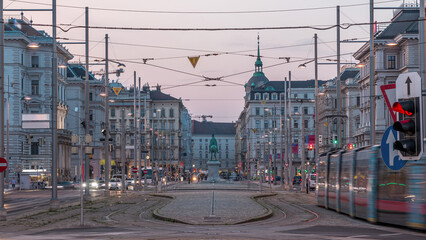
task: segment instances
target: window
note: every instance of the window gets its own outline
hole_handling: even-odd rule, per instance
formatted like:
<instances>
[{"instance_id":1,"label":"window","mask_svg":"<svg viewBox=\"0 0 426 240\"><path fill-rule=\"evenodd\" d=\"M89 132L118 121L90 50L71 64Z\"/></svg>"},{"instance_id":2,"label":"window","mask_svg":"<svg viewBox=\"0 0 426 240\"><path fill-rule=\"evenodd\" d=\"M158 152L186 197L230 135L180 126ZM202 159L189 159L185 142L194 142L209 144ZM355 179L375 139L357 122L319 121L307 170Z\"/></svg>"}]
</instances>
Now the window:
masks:
<instances>
[{"instance_id":1,"label":"window","mask_svg":"<svg viewBox=\"0 0 426 240\"><path fill-rule=\"evenodd\" d=\"M173 135L170 136L170 141L171 145L174 145L175 143L175 136Z\"/></svg>"},{"instance_id":2,"label":"window","mask_svg":"<svg viewBox=\"0 0 426 240\"><path fill-rule=\"evenodd\" d=\"M308 128L309 124L309 120L304 120L304 128Z\"/></svg>"},{"instance_id":3,"label":"window","mask_svg":"<svg viewBox=\"0 0 426 240\"><path fill-rule=\"evenodd\" d=\"M89 110L89 120L92 121L93 121L93 110Z\"/></svg>"},{"instance_id":4,"label":"window","mask_svg":"<svg viewBox=\"0 0 426 240\"><path fill-rule=\"evenodd\" d=\"M174 117L174 110L172 107L169 111L169 117L172 118Z\"/></svg>"},{"instance_id":5,"label":"window","mask_svg":"<svg viewBox=\"0 0 426 240\"><path fill-rule=\"evenodd\" d=\"M356 100L356 104L359 108L360 104L360 96L357 96Z\"/></svg>"},{"instance_id":6,"label":"window","mask_svg":"<svg viewBox=\"0 0 426 240\"><path fill-rule=\"evenodd\" d=\"M264 116L265 116L269 115L268 114L269 109L265 107L264 108L264 114L263 112Z\"/></svg>"},{"instance_id":7,"label":"window","mask_svg":"<svg viewBox=\"0 0 426 240\"><path fill-rule=\"evenodd\" d=\"M208 146L206 144L205 149L206 150L208 150Z\"/></svg>"},{"instance_id":8,"label":"window","mask_svg":"<svg viewBox=\"0 0 426 240\"><path fill-rule=\"evenodd\" d=\"M273 93L272 96L272 100L277 100L278 96L277 98L277 93Z\"/></svg>"},{"instance_id":9,"label":"window","mask_svg":"<svg viewBox=\"0 0 426 240\"><path fill-rule=\"evenodd\" d=\"M269 100L269 94L268 93L264 93L263 96L263 100Z\"/></svg>"},{"instance_id":10,"label":"window","mask_svg":"<svg viewBox=\"0 0 426 240\"><path fill-rule=\"evenodd\" d=\"M298 111L298 107L294 107L293 109L293 113L299 112Z\"/></svg>"},{"instance_id":11,"label":"window","mask_svg":"<svg viewBox=\"0 0 426 240\"><path fill-rule=\"evenodd\" d=\"M268 121L265 121L264 124L264 128L267 129L268 129L269 126Z\"/></svg>"},{"instance_id":12,"label":"window","mask_svg":"<svg viewBox=\"0 0 426 240\"><path fill-rule=\"evenodd\" d=\"M295 129L299 128L297 120L295 120L294 123L294 128L297 128Z\"/></svg>"},{"instance_id":13,"label":"window","mask_svg":"<svg viewBox=\"0 0 426 240\"><path fill-rule=\"evenodd\" d=\"M308 98L308 94L306 92L304 95L305 100L306 99Z\"/></svg>"},{"instance_id":14,"label":"window","mask_svg":"<svg viewBox=\"0 0 426 240\"><path fill-rule=\"evenodd\" d=\"M402 66L405 66L406 64L406 58L405 60L406 56L405 51L403 51L402 54L401 58Z\"/></svg>"},{"instance_id":15,"label":"window","mask_svg":"<svg viewBox=\"0 0 426 240\"><path fill-rule=\"evenodd\" d=\"M303 108L304 114L308 114L308 108L306 107Z\"/></svg>"},{"instance_id":16,"label":"window","mask_svg":"<svg viewBox=\"0 0 426 240\"><path fill-rule=\"evenodd\" d=\"M396 69L396 56L392 55L393 56L387 56L387 68L390 69Z\"/></svg>"},{"instance_id":17,"label":"window","mask_svg":"<svg viewBox=\"0 0 426 240\"><path fill-rule=\"evenodd\" d=\"M115 117L115 108L111 108L111 117Z\"/></svg>"},{"instance_id":18,"label":"window","mask_svg":"<svg viewBox=\"0 0 426 240\"><path fill-rule=\"evenodd\" d=\"M260 100L260 93L256 93L255 96L255 100Z\"/></svg>"},{"instance_id":19,"label":"window","mask_svg":"<svg viewBox=\"0 0 426 240\"><path fill-rule=\"evenodd\" d=\"M24 55L25 54L21 53L21 65L25 64L24 63Z\"/></svg>"},{"instance_id":20,"label":"window","mask_svg":"<svg viewBox=\"0 0 426 240\"><path fill-rule=\"evenodd\" d=\"M273 120L272 123L272 128L277 128L277 124L276 120Z\"/></svg>"},{"instance_id":21,"label":"window","mask_svg":"<svg viewBox=\"0 0 426 240\"><path fill-rule=\"evenodd\" d=\"M202 150L202 145L200 145L199 150Z\"/></svg>"},{"instance_id":22,"label":"window","mask_svg":"<svg viewBox=\"0 0 426 240\"><path fill-rule=\"evenodd\" d=\"M145 109L143 108L141 108L140 113L140 117L145 117Z\"/></svg>"},{"instance_id":23,"label":"window","mask_svg":"<svg viewBox=\"0 0 426 240\"><path fill-rule=\"evenodd\" d=\"M39 66L39 57L37 56L31 56L31 67L34 68L38 68Z\"/></svg>"},{"instance_id":24,"label":"window","mask_svg":"<svg viewBox=\"0 0 426 240\"><path fill-rule=\"evenodd\" d=\"M260 109L261 108L257 107L255 109L255 115L258 115L256 116L260 115Z\"/></svg>"},{"instance_id":25,"label":"window","mask_svg":"<svg viewBox=\"0 0 426 240\"><path fill-rule=\"evenodd\" d=\"M39 80L31 80L31 94L34 95L39 95Z\"/></svg>"},{"instance_id":26,"label":"window","mask_svg":"<svg viewBox=\"0 0 426 240\"><path fill-rule=\"evenodd\" d=\"M256 129L260 129L260 121L258 120L256 120Z\"/></svg>"},{"instance_id":27,"label":"window","mask_svg":"<svg viewBox=\"0 0 426 240\"><path fill-rule=\"evenodd\" d=\"M169 125L169 129L172 131L174 131L174 124L172 121Z\"/></svg>"},{"instance_id":28,"label":"window","mask_svg":"<svg viewBox=\"0 0 426 240\"><path fill-rule=\"evenodd\" d=\"M281 107L281 115L284 116L285 115L284 112L284 107Z\"/></svg>"},{"instance_id":29,"label":"window","mask_svg":"<svg viewBox=\"0 0 426 240\"><path fill-rule=\"evenodd\" d=\"M89 93L89 101L93 101L93 93Z\"/></svg>"},{"instance_id":30,"label":"window","mask_svg":"<svg viewBox=\"0 0 426 240\"><path fill-rule=\"evenodd\" d=\"M276 112L277 109L274 107L272 109L272 113L270 114L274 115L277 115Z\"/></svg>"},{"instance_id":31,"label":"window","mask_svg":"<svg viewBox=\"0 0 426 240\"><path fill-rule=\"evenodd\" d=\"M226 154L226 159L230 158L229 157L229 154L227 152Z\"/></svg>"},{"instance_id":32,"label":"window","mask_svg":"<svg viewBox=\"0 0 426 240\"><path fill-rule=\"evenodd\" d=\"M161 118L165 118L165 110L163 107L161 110Z\"/></svg>"},{"instance_id":33,"label":"window","mask_svg":"<svg viewBox=\"0 0 426 240\"><path fill-rule=\"evenodd\" d=\"M39 153L39 142L31 142L31 155L38 155Z\"/></svg>"},{"instance_id":34,"label":"window","mask_svg":"<svg viewBox=\"0 0 426 240\"><path fill-rule=\"evenodd\" d=\"M111 126L110 127L112 131L116 130L116 126L115 122L111 122Z\"/></svg>"}]
</instances>

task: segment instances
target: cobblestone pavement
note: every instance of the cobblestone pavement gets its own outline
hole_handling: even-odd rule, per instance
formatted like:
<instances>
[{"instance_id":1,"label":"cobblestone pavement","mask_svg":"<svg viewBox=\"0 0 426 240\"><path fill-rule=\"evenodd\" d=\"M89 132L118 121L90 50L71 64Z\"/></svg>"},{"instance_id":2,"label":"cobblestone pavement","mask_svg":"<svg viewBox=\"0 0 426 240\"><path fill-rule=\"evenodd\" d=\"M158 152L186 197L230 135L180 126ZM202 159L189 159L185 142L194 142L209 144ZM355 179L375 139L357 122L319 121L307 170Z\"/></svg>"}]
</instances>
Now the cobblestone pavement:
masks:
<instances>
[{"instance_id":1,"label":"cobblestone pavement","mask_svg":"<svg viewBox=\"0 0 426 240\"><path fill-rule=\"evenodd\" d=\"M112 192L111 196L98 198L84 206L84 226L80 227L80 206L77 204L66 206L55 211L41 211L12 219L5 222L0 222L0 239L118 239L122 240L133 239L278 239L394 239L426 239L426 234L406 229L370 224L362 220L355 219L316 206L314 193L307 194L294 191L285 191L279 186L272 186L273 193L269 193L268 184L263 185L264 192L260 193L256 190L260 187L252 182L249 187L245 182L225 183L218 184L178 184L170 187L166 192L160 193L135 191L122 194L118 192ZM215 195L214 217L211 210L213 191ZM161 220L153 218L156 212L166 219ZM245 221L256 217L256 221ZM267 218L258 218L266 214ZM253 199L254 195L259 198Z\"/></svg>"}]
</instances>

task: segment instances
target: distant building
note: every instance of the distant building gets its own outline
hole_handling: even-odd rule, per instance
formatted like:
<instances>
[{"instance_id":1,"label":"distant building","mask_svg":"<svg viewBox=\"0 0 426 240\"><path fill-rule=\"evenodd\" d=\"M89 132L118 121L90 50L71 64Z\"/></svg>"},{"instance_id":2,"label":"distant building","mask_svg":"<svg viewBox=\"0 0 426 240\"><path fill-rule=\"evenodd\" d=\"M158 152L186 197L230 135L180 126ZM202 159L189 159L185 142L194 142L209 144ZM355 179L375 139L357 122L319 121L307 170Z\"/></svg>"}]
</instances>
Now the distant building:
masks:
<instances>
[{"instance_id":1,"label":"distant building","mask_svg":"<svg viewBox=\"0 0 426 240\"><path fill-rule=\"evenodd\" d=\"M293 81L287 84L287 90L291 85L291 95L288 89L289 96L286 107L284 103L284 81L270 81L263 72L263 64L260 57L260 51L258 45L258 55L255 64L255 71L253 75L245 85L245 102L243 111L241 112L236 124L236 148L238 152L236 154L237 161L244 175L248 175L252 178L258 177L259 172L268 169L274 170L273 172L280 175L284 167L282 162L289 162L289 170L290 177L296 174L296 170L300 168L302 152L308 150L303 141L309 141L309 136L314 134L315 126L314 122L315 106L314 100L315 84L315 80L301 81ZM285 158L281 160L285 151L286 138L285 129L280 127L283 127L285 119L285 113L290 114L291 118L288 128L290 130L289 143L289 147L288 145L290 161ZM306 158L313 159L313 152L307 153ZM302 136L301 131L302 127L305 127L305 136ZM271 166L269 166L267 159L270 159ZM325 81L319 81L320 85Z\"/></svg>"},{"instance_id":2,"label":"distant building","mask_svg":"<svg viewBox=\"0 0 426 240\"><path fill-rule=\"evenodd\" d=\"M360 111L359 107L360 103L360 92L359 85L357 81L359 77L360 72L359 68L354 68L348 67L343 70L340 76L341 84L341 96L342 110L340 114L341 124L342 148L344 148L350 143L358 145L354 137L359 125L359 119ZM320 153L329 151L338 148L337 137L338 122L339 116L337 109L338 100L336 90L337 82L336 84L337 78L333 78L322 85L318 98L318 115L319 124L318 128L319 134L319 147Z\"/></svg>"},{"instance_id":3,"label":"distant building","mask_svg":"<svg viewBox=\"0 0 426 240\"><path fill-rule=\"evenodd\" d=\"M201 122L192 120L192 139L193 143L192 148L193 160L192 165L198 170L208 170L207 162L211 159L209 148L210 141L213 134L217 141L218 145L218 152L216 156L220 163L220 167L221 171L225 171L232 172L237 166L235 159L235 123L225 123L209 122L205 121Z\"/></svg>"}]
</instances>

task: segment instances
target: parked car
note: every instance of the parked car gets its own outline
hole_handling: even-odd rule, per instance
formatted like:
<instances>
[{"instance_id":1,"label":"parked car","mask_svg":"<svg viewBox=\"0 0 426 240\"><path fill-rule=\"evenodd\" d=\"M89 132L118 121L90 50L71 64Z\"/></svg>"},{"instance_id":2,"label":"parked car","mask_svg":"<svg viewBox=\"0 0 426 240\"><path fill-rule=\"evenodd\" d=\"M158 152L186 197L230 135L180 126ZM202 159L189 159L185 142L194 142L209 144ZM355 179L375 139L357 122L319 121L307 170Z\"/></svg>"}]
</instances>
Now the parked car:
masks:
<instances>
[{"instance_id":1,"label":"parked car","mask_svg":"<svg viewBox=\"0 0 426 240\"><path fill-rule=\"evenodd\" d=\"M316 186L316 174L312 173L310 174L308 174L307 176L306 183L308 187L309 185L310 190L315 190Z\"/></svg>"},{"instance_id":2,"label":"parked car","mask_svg":"<svg viewBox=\"0 0 426 240\"><path fill-rule=\"evenodd\" d=\"M92 189L98 189L99 187L99 186L98 182L94 179L89 179L89 183L87 184L89 184L89 188ZM82 185L84 189L86 186L86 182L83 182L83 185Z\"/></svg>"},{"instance_id":3,"label":"parked car","mask_svg":"<svg viewBox=\"0 0 426 240\"><path fill-rule=\"evenodd\" d=\"M121 184L121 179L119 178L113 178L111 179L110 180L109 185L109 189L112 190L117 190L121 188L122 182Z\"/></svg>"},{"instance_id":4,"label":"parked car","mask_svg":"<svg viewBox=\"0 0 426 240\"><path fill-rule=\"evenodd\" d=\"M69 181L65 181L63 182L58 182L57 185L57 189L73 189L75 188L75 184L73 182ZM50 189L53 187L50 185L48 186L47 186L44 188Z\"/></svg>"}]
</instances>

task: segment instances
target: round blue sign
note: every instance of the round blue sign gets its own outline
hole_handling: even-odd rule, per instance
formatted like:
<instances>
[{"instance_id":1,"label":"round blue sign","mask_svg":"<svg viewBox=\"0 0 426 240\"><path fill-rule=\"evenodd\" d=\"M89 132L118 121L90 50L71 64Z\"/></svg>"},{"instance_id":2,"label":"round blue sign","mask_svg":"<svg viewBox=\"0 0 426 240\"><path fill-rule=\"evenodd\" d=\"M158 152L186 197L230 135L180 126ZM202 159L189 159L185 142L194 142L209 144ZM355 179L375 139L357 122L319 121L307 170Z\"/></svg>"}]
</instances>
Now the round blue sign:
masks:
<instances>
[{"instance_id":1,"label":"round blue sign","mask_svg":"<svg viewBox=\"0 0 426 240\"><path fill-rule=\"evenodd\" d=\"M398 170L402 169L405 165L407 161L403 160L401 160L398 154L397 150L394 150L393 145L396 140L398 140L397 131L394 130L392 125L391 127L387 128L387 129L384 134L381 143L381 150L382 158L387 167L392 170Z\"/></svg>"}]
</instances>

